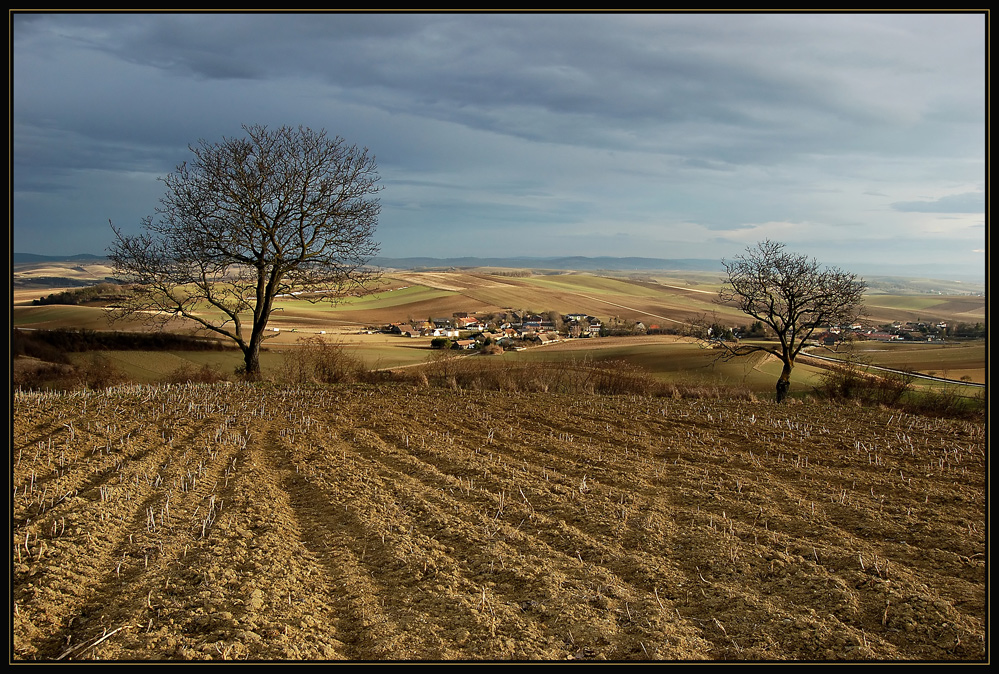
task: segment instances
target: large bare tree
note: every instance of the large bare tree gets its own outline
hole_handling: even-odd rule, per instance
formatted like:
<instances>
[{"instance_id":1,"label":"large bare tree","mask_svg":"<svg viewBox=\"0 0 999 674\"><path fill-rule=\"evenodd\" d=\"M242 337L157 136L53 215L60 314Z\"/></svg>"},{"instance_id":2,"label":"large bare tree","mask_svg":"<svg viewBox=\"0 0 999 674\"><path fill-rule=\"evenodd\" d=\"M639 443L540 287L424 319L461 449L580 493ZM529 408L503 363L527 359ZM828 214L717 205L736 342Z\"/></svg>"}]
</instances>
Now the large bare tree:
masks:
<instances>
[{"instance_id":1,"label":"large bare tree","mask_svg":"<svg viewBox=\"0 0 999 674\"><path fill-rule=\"evenodd\" d=\"M786 251L784 244L766 239L731 261L722 261L727 273L727 284L719 292L720 301L734 303L741 311L768 326L777 338L778 346L742 344L726 347L730 355L736 356L761 351L769 352L779 357L784 367L776 385L777 401L782 402L788 393L791 373L797 356L806 342L818 327L852 323L863 313L863 296L867 287L866 281L838 268L821 268L815 259Z\"/></svg>"},{"instance_id":2,"label":"large bare tree","mask_svg":"<svg viewBox=\"0 0 999 674\"><path fill-rule=\"evenodd\" d=\"M143 234L127 236L111 224L117 238L108 251L118 279L134 284L138 291L111 313L114 319L133 315L164 321L181 316L234 341L243 350L246 375L260 375L259 351L277 297L292 293L312 301L335 301L370 280L373 275L367 264L379 247L372 239L381 207L375 195L380 189L375 159L366 150L308 128L243 126L246 136L190 146L193 158L162 179L168 189L154 215L143 219Z\"/></svg>"}]
</instances>

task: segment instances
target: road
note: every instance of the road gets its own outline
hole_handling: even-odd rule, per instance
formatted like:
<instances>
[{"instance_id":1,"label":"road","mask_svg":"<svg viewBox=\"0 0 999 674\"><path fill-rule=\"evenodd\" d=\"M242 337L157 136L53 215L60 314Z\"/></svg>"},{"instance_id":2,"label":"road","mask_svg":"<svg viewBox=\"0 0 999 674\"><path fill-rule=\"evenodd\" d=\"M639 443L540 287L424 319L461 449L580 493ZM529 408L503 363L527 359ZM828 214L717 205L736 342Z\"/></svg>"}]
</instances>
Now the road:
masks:
<instances>
[{"instance_id":1,"label":"road","mask_svg":"<svg viewBox=\"0 0 999 674\"><path fill-rule=\"evenodd\" d=\"M949 383L976 387L984 389L987 385L970 382L950 379L908 371L895 369L872 365L863 365L867 369L876 370L904 375L920 379L944 383ZM798 356L804 356L815 359L842 364L845 362L841 359L802 352Z\"/></svg>"}]
</instances>

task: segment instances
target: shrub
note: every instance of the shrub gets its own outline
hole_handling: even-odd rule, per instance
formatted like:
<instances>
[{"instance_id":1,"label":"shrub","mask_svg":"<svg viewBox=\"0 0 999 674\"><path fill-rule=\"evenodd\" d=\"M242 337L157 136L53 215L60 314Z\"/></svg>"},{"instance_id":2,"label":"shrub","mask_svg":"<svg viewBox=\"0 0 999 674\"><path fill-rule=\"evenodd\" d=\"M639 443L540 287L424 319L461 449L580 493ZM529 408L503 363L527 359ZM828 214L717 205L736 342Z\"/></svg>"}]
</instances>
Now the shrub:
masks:
<instances>
[{"instance_id":1,"label":"shrub","mask_svg":"<svg viewBox=\"0 0 999 674\"><path fill-rule=\"evenodd\" d=\"M88 356L83 365L76 368L80 388L103 389L125 382L126 378L117 368L106 354L99 352L94 352Z\"/></svg>"},{"instance_id":2,"label":"shrub","mask_svg":"<svg viewBox=\"0 0 999 674\"><path fill-rule=\"evenodd\" d=\"M983 391L973 396L967 396L959 394L956 389L951 388L941 391L921 391L908 396L903 408L910 413L931 416L957 418L975 418L984 416L986 409L986 403Z\"/></svg>"},{"instance_id":3,"label":"shrub","mask_svg":"<svg viewBox=\"0 0 999 674\"><path fill-rule=\"evenodd\" d=\"M37 359L51 363L69 364L68 358L63 350L38 337L39 331L26 332L15 328L12 333L12 357L24 356Z\"/></svg>"},{"instance_id":4,"label":"shrub","mask_svg":"<svg viewBox=\"0 0 999 674\"><path fill-rule=\"evenodd\" d=\"M76 374L74 368L67 364L47 362L36 358L28 357L24 358L16 358L12 364L12 385L14 389L31 390L67 390L73 388L76 380Z\"/></svg>"},{"instance_id":5,"label":"shrub","mask_svg":"<svg viewBox=\"0 0 999 674\"><path fill-rule=\"evenodd\" d=\"M852 400L868 404L895 405L899 403L905 394L912 389L913 376L904 372L880 371L873 373L865 369L864 363L855 358L849 358L842 363L829 367L825 372L817 390L826 398L838 400Z\"/></svg>"},{"instance_id":6,"label":"shrub","mask_svg":"<svg viewBox=\"0 0 999 674\"><path fill-rule=\"evenodd\" d=\"M632 395L683 398L732 398L756 400L749 389L707 385L700 382L692 384L663 381L637 366L621 361L594 363L588 361L527 363L474 357L464 357L452 352L436 352L424 367L397 371L395 379L410 382L418 386L437 386L446 388L482 391L565 393L579 395Z\"/></svg>"},{"instance_id":7,"label":"shrub","mask_svg":"<svg viewBox=\"0 0 999 674\"><path fill-rule=\"evenodd\" d=\"M196 337L166 332L141 332L97 331L85 329L57 329L55 330L34 330L29 333L18 330L13 331L15 342L20 342L24 349L48 349L63 353L112 350L183 350L187 351L228 350L233 348L217 339Z\"/></svg>"},{"instance_id":8,"label":"shrub","mask_svg":"<svg viewBox=\"0 0 999 674\"><path fill-rule=\"evenodd\" d=\"M913 388L914 376L903 372L881 372L874 374L866 371L855 361L850 361L827 370L817 391L822 397L832 400L849 401L864 405L881 405L906 411L915 414L955 417L979 415L985 410L984 399L980 396L970 398L959 394L953 389L942 391L918 391Z\"/></svg>"},{"instance_id":9,"label":"shrub","mask_svg":"<svg viewBox=\"0 0 999 674\"><path fill-rule=\"evenodd\" d=\"M165 381L172 384L195 383L216 383L230 380L226 374L206 364L199 368L192 364L185 364L175 370L168 375Z\"/></svg>"},{"instance_id":10,"label":"shrub","mask_svg":"<svg viewBox=\"0 0 999 674\"><path fill-rule=\"evenodd\" d=\"M297 347L286 355L281 378L290 383L317 383L328 384L356 382L365 380L366 369L360 359L350 353L342 342L328 342L321 337L316 336L298 339Z\"/></svg>"}]
</instances>

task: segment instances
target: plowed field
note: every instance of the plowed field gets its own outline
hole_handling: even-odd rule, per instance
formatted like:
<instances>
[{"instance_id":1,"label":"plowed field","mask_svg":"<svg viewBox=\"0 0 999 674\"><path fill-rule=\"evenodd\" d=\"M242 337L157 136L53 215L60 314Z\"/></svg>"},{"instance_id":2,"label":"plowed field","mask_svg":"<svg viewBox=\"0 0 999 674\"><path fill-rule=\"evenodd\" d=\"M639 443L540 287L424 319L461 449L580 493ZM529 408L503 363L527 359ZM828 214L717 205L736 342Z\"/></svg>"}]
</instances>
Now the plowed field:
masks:
<instances>
[{"instance_id":1,"label":"plowed field","mask_svg":"<svg viewBox=\"0 0 999 674\"><path fill-rule=\"evenodd\" d=\"M122 387L98 392L13 396L11 531L12 659L458 660L488 659L743 660L986 660L986 436L983 424L916 417L879 409L740 401L475 393L402 387L282 388L265 385Z\"/></svg>"}]
</instances>

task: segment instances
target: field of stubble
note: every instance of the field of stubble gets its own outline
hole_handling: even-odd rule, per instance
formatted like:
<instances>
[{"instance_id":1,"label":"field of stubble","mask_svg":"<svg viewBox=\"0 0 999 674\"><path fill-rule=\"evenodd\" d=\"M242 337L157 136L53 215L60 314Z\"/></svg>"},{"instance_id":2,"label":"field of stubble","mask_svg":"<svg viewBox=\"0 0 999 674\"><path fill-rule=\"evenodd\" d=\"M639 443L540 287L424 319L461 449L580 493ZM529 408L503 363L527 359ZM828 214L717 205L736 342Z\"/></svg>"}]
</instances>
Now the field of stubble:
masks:
<instances>
[{"instance_id":1,"label":"field of stubble","mask_svg":"<svg viewBox=\"0 0 999 674\"><path fill-rule=\"evenodd\" d=\"M723 660L983 660L987 658L986 439L984 424L911 416L886 410L799 403L461 392L399 386L283 387L234 385L135 387L57 394L14 394L11 454L11 659L490 660L508 659Z\"/></svg>"}]
</instances>

